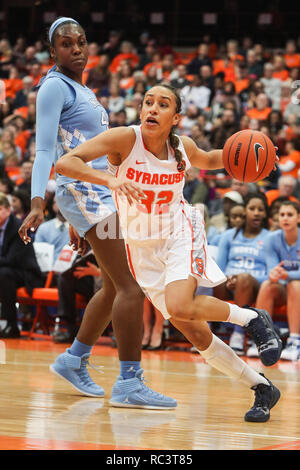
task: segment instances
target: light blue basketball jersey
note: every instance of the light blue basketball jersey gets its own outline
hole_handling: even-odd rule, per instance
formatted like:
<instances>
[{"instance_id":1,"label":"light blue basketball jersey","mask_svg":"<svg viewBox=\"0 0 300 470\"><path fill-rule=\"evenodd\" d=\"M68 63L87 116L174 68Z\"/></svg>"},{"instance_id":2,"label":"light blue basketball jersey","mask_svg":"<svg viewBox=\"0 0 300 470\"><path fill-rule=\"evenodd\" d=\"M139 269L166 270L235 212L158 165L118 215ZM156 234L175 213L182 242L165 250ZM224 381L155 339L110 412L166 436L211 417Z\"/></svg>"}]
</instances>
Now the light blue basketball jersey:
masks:
<instances>
[{"instance_id":1,"label":"light blue basketball jersey","mask_svg":"<svg viewBox=\"0 0 300 470\"><path fill-rule=\"evenodd\" d=\"M291 246L287 244L283 230L278 230L270 234L267 240L266 247L266 252L267 264L268 272L281 262L283 262L282 266L288 273L288 280L300 280L300 230L298 227L298 238L295 244Z\"/></svg>"},{"instance_id":2,"label":"light blue basketball jersey","mask_svg":"<svg viewBox=\"0 0 300 470\"><path fill-rule=\"evenodd\" d=\"M59 72L50 71L43 80L37 95L36 154L33 171L32 198L38 196L43 198L52 165L67 151L94 137L108 128L108 117L106 112L91 89L78 83ZM107 156L103 156L89 163L94 169L107 170ZM56 174L57 186L66 185L75 180ZM111 193L107 187L101 186L104 195Z\"/></svg>"},{"instance_id":3,"label":"light blue basketball jersey","mask_svg":"<svg viewBox=\"0 0 300 470\"><path fill-rule=\"evenodd\" d=\"M217 259L217 263L223 272L228 276L239 274L245 272L251 274L260 283L267 279L267 265L265 252L266 248L266 240L270 232L264 228L256 238L245 238L241 229L236 235L236 228L232 228L222 233L219 245Z\"/></svg>"}]
</instances>

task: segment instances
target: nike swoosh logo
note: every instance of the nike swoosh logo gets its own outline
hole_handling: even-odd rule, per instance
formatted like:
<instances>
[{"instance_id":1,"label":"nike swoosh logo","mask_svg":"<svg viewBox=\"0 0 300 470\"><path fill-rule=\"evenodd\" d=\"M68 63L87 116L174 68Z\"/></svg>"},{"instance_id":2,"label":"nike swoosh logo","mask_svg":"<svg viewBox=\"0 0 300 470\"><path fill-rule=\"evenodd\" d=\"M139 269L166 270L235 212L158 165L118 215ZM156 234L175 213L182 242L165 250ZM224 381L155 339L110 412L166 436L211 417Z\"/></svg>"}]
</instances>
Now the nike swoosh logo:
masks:
<instances>
[{"instance_id":1,"label":"nike swoosh logo","mask_svg":"<svg viewBox=\"0 0 300 470\"><path fill-rule=\"evenodd\" d=\"M258 171L259 167L259 149L265 150L264 149L264 147L259 143L255 143L254 146L254 150L256 158L256 171Z\"/></svg>"},{"instance_id":2,"label":"nike swoosh logo","mask_svg":"<svg viewBox=\"0 0 300 470\"><path fill-rule=\"evenodd\" d=\"M136 160L136 164L146 164L146 162L142 161L141 162Z\"/></svg>"}]
</instances>

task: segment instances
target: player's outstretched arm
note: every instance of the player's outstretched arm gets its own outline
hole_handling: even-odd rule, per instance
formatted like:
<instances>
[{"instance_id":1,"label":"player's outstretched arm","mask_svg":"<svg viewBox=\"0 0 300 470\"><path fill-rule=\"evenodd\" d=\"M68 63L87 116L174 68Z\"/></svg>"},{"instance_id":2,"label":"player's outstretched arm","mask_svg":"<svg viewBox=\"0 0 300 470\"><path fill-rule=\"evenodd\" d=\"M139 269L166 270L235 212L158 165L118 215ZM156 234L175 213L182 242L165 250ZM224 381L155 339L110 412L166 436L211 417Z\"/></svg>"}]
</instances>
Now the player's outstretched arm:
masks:
<instances>
[{"instance_id":1,"label":"player's outstretched arm","mask_svg":"<svg viewBox=\"0 0 300 470\"><path fill-rule=\"evenodd\" d=\"M195 143L192 139L186 136L182 136L181 139L190 162L192 166L201 169L211 170L220 169L224 168L224 165L222 155L222 150L216 149L218 150L212 150L207 152L198 148Z\"/></svg>"}]
</instances>

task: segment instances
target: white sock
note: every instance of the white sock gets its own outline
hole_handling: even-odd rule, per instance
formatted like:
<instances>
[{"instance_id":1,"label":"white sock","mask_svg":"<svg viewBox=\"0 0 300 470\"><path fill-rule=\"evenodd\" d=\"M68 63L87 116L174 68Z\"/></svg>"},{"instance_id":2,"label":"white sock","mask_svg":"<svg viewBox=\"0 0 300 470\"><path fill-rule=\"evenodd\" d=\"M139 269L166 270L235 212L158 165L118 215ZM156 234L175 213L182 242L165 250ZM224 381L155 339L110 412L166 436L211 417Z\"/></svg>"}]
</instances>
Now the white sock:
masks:
<instances>
[{"instance_id":1,"label":"white sock","mask_svg":"<svg viewBox=\"0 0 300 470\"><path fill-rule=\"evenodd\" d=\"M300 334L294 333L290 333L289 338L290 339L294 342L300 342Z\"/></svg>"},{"instance_id":2,"label":"white sock","mask_svg":"<svg viewBox=\"0 0 300 470\"><path fill-rule=\"evenodd\" d=\"M247 326L250 321L258 316L257 312L253 310L248 309L239 307L235 304L233 304L226 302L229 306L230 307L230 311L228 319L225 321L242 326Z\"/></svg>"},{"instance_id":3,"label":"white sock","mask_svg":"<svg viewBox=\"0 0 300 470\"><path fill-rule=\"evenodd\" d=\"M205 359L207 363L229 377L239 381L248 386L252 387L260 383L263 383L269 385L268 381L249 366L235 354L233 350L224 342L219 338L213 334L213 338L209 347L203 351L198 351Z\"/></svg>"}]
</instances>

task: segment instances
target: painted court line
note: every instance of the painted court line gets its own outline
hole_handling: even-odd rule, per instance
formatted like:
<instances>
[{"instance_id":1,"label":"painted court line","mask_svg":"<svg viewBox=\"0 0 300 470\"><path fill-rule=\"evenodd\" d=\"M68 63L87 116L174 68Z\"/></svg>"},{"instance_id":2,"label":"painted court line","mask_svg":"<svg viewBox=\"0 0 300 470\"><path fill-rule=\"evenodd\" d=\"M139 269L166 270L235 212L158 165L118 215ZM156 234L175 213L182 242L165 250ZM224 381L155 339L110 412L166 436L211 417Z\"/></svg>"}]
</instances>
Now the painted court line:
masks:
<instances>
[{"instance_id":1,"label":"painted court line","mask_svg":"<svg viewBox=\"0 0 300 470\"><path fill-rule=\"evenodd\" d=\"M30 438L14 436L10 436L0 435L0 450L146 450L148 449L137 447L119 446L100 444L87 443L68 441L44 439Z\"/></svg>"}]
</instances>

